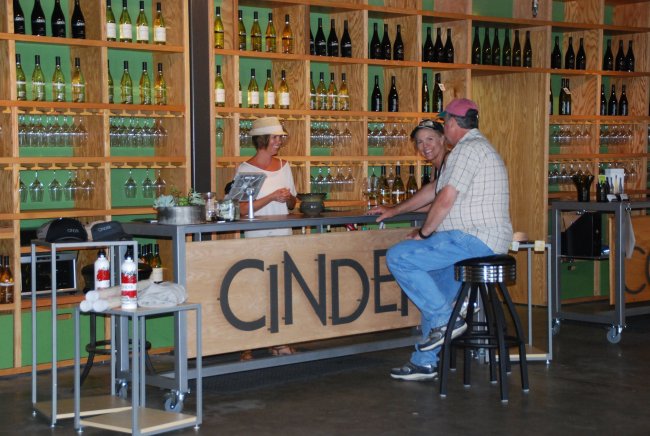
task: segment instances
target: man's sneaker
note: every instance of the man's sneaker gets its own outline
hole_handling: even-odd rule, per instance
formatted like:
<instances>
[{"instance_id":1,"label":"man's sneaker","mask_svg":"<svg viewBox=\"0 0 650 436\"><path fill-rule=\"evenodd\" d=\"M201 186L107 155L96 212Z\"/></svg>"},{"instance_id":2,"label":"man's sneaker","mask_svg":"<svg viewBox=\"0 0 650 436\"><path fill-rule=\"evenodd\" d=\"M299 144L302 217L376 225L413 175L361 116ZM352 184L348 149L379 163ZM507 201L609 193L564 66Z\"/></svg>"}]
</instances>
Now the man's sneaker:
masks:
<instances>
[{"instance_id":1,"label":"man's sneaker","mask_svg":"<svg viewBox=\"0 0 650 436\"><path fill-rule=\"evenodd\" d=\"M432 328L428 335L427 339L417 345L418 351L429 351L443 344L446 331L447 325ZM452 334L452 339L460 335L468 328L463 318L457 317Z\"/></svg>"},{"instance_id":2,"label":"man's sneaker","mask_svg":"<svg viewBox=\"0 0 650 436\"><path fill-rule=\"evenodd\" d=\"M437 375L437 370L431 365L423 366L415 365L409 361L405 365L400 368L395 368L391 369L391 377L395 379L414 381L433 380Z\"/></svg>"}]
</instances>

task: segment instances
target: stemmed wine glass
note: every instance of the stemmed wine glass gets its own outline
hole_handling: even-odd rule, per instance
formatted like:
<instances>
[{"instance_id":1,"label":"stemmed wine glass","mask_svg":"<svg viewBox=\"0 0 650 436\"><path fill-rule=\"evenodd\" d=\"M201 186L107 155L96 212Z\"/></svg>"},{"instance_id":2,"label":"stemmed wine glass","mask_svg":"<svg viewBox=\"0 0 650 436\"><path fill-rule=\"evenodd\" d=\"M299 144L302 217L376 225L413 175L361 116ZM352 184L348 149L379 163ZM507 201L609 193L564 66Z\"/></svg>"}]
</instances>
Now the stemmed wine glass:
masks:
<instances>
[{"instance_id":1,"label":"stemmed wine glass","mask_svg":"<svg viewBox=\"0 0 650 436\"><path fill-rule=\"evenodd\" d=\"M28 191L27 187L20 177L19 180L19 190L20 202L24 204L27 200L28 195Z\"/></svg>"},{"instance_id":2,"label":"stemmed wine glass","mask_svg":"<svg viewBox=\"0 0 650 436\"><path fill-rule=\"evenodd\" d=\"M132 175L132 169L129 169L129 175L125 183L124 184L124 190L126 198L135 198L137 193L137 184L133 178Z\"/></svg>"},{"instance_id":3,"label":"stemmed wine glass","mask_svg":"<svg viewBox=\"0 0 650 436\"><path fill-rule=\"evenodd\" d=\"M34 179L29 187L30 199L33 202L42 202L44 193L43 185L38 178L38 173L36 170Z\"/></svg>"},{"instance_id":4,"label":"stemmed wine glass","mask_svg":"<svg viewBox=\"0 0 650 436\"><path fill-rule=\"evenodd\" d=\"M165 194L166 187L166 183L161 174L161 170L158 170L158 176L154 182L154 189L157 197Z\"/></svg>"},{"instance_id":5,"label":"stemmed wine glass","mask_svg":"<svg viewBox=\"0 0 650 436\"><path fill-rule=\"evenodd\" d=\"M146 171L144 180L142 182L143 197L146 198L153 198L155 190L154 184L153 183L149 176L149 168L147 168Z\"/></svg>"},{"instance_id":6,"label":"stemmed wine glass","mask_svg":"<svg viewBox=\"0 0 650 436\"><path fill-rule=\"evenodd\" d=\"M56 172L54 169L53 173L53 177L52 181L48 184L49 196L50 200L53 201L58 202L62 200L63 193L63 189L61 184L56 178Z\"/></svg>"},{"instance_id":7,"label":"stemmed wine glass","mask_svg":"<svg viewBox=\"0 0 650 436\"><path fill-rule=\"evenodd\" d=\"M72 171L69 171L69 175L68 179L64 185L63 190L64 188L64 196L67 201L75 201L76 197L79 186L79 182L76 175L76 172Z\"/></svg>"},{"instance_id":8,"label":"stemmed wine glass","mask_svg":"<svg viewBox=\"0 0 650 436\"><path fill-rule=\"evenodd\" d=\"M85 199L90 200L93 196L95 187L95 183L94 182L90 176L90 174L88 170L86 170L86 175L85 179L81 184L80 188L82 192Z\"/></svg>"}]
</instances>

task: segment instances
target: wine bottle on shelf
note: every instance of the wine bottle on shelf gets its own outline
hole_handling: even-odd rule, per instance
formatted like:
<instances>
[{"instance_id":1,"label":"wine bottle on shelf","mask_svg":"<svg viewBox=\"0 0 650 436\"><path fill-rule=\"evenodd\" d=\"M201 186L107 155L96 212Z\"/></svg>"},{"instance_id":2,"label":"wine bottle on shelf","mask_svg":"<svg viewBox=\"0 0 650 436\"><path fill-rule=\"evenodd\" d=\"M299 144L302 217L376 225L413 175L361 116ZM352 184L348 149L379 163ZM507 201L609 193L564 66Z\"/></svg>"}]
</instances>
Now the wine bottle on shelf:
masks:
<instances>
[{"instance_id":1,"label":"wine bottle on shelf","mask_svg":"<svg viewBox=\"0 0 650 436\"><path fill-rule=\"evenodd\" d=\"M163 264L161 259L160 252L159 244L155 243L153 250L153 254L151 258L150 265L152 267L151 280L155 283L161 283L163 280Z\"/></svg>"},{"instance_id":2,"label":"wine bottle on shelf","mask_svg":"<svg viewBox=\"0 0 650 436\"><path fill-rule=\"evenodd\" d=\"M167 41L166 34L166 27L164 18L162 12L161 7L161 3L157 1L156 6L156 15L153 22L153 39L155 44L161 45L165 45Z\"/></svg>"},{"instance_id":3,"label":"wine bottle on shelf","mask_svg":"<svg viewBox=\"0 0 650 436\"><path fill-rule=\"evenodd\" d=\"M399 162L397 162L395 168L395 173L394 180L392 184L391 193L391 200L392 204L396 204L400 203L405 200L406 194L406 189L404 185L403 181L401 177L401 168Z\"/></svg>"},{"instance_id":4,"label":"wine bottle on shelf","mask_svg":"<svg viewBox=\"0 0 650 436\"><path fill-rule=\"evenodd\" d=\"M421 179L421 187L423 187L431 182L430 175L430 166L426 165L423 168Z\"/></svg>"},{"instance_id":5,"label":"wine bottle on shelf","mask_svg":"<svg viewBox=\"0 0 650 436\"><path fill-rule=\"evenodd\" d=\"M510 36L509 38L510 30L505 28L505 36L502 53L502 66L512 66L512 49L510 41Z\"/></svg>"},{"instance_id":6,"label":"wine bottle on shelf","mask_svg":"<svg viewBox=\"0 0 650 436\"><path fill-rule=\"evenodd\" d=\"M549 115L553 115L554 111L553 110L553 97L552 86L549 86Z\"/></svg>"},{"instance_id":7,"label":"wine bottle on shelf","mask_svg":"<svg viewBox=\"0 0 650 436\"><path fill-rule=\"evenodd\" d=\"M55 0L53 11L51 17L51 21L52 37L66 37L66 25L65 16L61 7L60 0Z\"/></svg>"},{"instance_id":8,"label":"wine bottle on shelf","mask_svg":"<svg viewBox=\"0 0 650 436\"><path fill-rule=\"evenodd\" d=\"M430 100L430 96L428 82L428 77L427 73L423 73L422 94L422 100L421 111L425 113L431 112Z\"/></svg>"},{"instance_id":9,"label":"wine bottle on shelf","mask_svg":"<svg viewBox=\"0 0 650 436\"><path fill-rule=\"evenodd\" d=\"M13 0L13 10L14 32L16 34L25 34L25 16L21 6L19 0Z\"/></svg>"},{"instance_id":10,"label":"wine bottle on shelf","mask_svg":"<svg viewBox=\"0 0 650 436\"><path fill-rule=\"evenodd\" d=\"M603 116L607 115L607 109L608 111L606 93L604 84L601 84L601 91L600 98L599 113L602 117Z\"/></svg>"},{"instance_id":11,"label":"wine bottle on shelf","mask_svg":"<svg viewBox=\"0 0 650 436\"><path fill-rule=\"evenodd\" d=\"M561 82L560 91L558 97L558 114L561 115L565 115L564 111L565 109L565 102L564 104L565 93L564 91L566 87L566 80L565 78L561 78Z\"/></svg>"},{"instance_id":12,"label":"wine bottle on shelf","mask_svg":"<svg viewBox=\"0 0 650 436\"><path fill-rule=\"evenodd\" d=\"M31 79L32 85L32 101L45 101L45 81L44 74L41 67L40 62L40 55L35 55L35 64Z\"/></svg>"},{"instance_id":13,"label":"wine bottle on shelf","mask_svg":"<svg viewBox=\"0 0 650 436\"><path fill-rule=\"evenodd\" d=\"M324 77L324 73L321 71L319 83L316 89L316 110L327 110L327 88L325 84Z\"/></svg>"},{"instance_id":14,"label":"wine bottle on shelf","mask_svg":"<svg viewBox=\"0 0 650 436\"><path fill-rule=\"evenodd\" d=\"M117 25L115 17L112 8L112 0L107 0L106 7L106 16L105 23L106 41L117 41Z\"/></svg>"},{"instance_id":15,"label":"wine bottle on shelf","mask_svg":"<svg viewBox=\"0 0 650 436\"><path fill-rule=\"evenodd\" d=\"M238 9L238 46L239 50L246 50L247 44L246 45L247 34L245 25L243 21L243 11Z\"/></svg>"},{"instance_id":16,"label":"wine bottle on shelf","mask_svg":"<svg viewBox=\"0 0 650 436\"><path fill-rule=\"evenodd\" d=\"M271 109L275 109L275 90L271 76L271 70L267 68L267 76L264 88L264 108Z\"/></svg>"},{"instance_id":17,"label":"wine bottle on shelf","mask_svg":"<svg viewBox=\"0 0 650 436\"><path fill-rule=\"evenodd\" d=\"M371 111L375 112L379 112L383 111L383 100L381 91L379 85L379 76L375 75L374 83L374 87L371 96Z\"/></svg>"},{"instance_id":18,"label":"wine bottle on shelf","mask_svg":"<svg viewBox=\"0 0 650 436\"><path fill-rule=\"evenodd\" d=\"M436 37L434 45L434 62L445 62L444 58L445 53L441 34L442 30L440 27L436 29Z\"/></svg>"},{"instance_id":19,"label":"wine bottle on shelf","mask_svg":"<svg viewBox=\"0 0 650 436\"><path fill-rule=\"evenodd\" d=\"M425 42L423 46L422 57L423 62L433 62L434 54L434 47L432 39L432 31L431 27L427 27L427 35L425 39Z\"/></svg>"},{"instance_id":20,"label":"wine bottle on shelf","mask_svg":"<svg viewBox=\"0 0 650 436\"><path fill-rule=\"evenodd\" d=\"M142 43L149 44L149 29L148 22L144 8L144 1L140 0L139 5L139 13L136 22L136 39L137 43Z\"/></svg>"},{"instance_id":21,"label":"wine bottle on shelf","mask_svg":"<svg viewBox=\"0 0 650 436\"><path fill-rule=\"evenodd\" d=\"M317 99L316 88L313 81L313 72L310 71L310 94L309 109L312 110L316 110L318 107L317 103Z\"/></svg>"},{"instance_id":22,"label":"wine bottle on shelf","mask_svg":"<svg viewBox=\"0 0 650 436\"><path fill-rule=\"evenodd\" d=\"M214 47L218 49L224 49L224 29L223 22L221 16L221 11L219 6L217 6L215 11L214 30Z\"/></svg>"},{"instance_id":23,"label":"wine bottle on shelf","mask_svg":"<svg viewBox=\"0 0 650 436\"><path fill-rule=\"evenodd\" d=\"M80 4L80 0L75 0L75 3L71 19L71 26L72 38L81 39L86 39L86 33L85 31L86 27L85 18L81 9Z\"/></svg>"},{"instance_id":24,"label":"wine bottle on shelf","mask_svg":"<svg viewBox=\"0 0 650 436\"><path fill-rule=\"evenodd\" d=\"M256 79L255 69L253 68L251 71L251 76L248 87L247 92L247 99L249 108L259 108L259 88Z\"/></svg>"},{"instance_id":25,"label":"wine bottle on shelf","mask_svg":"<svg viewBox=\"0 0 650 436\"><path fill-rule=\"evenodd\" d=\"M571 115L572 109L571 96L570 85L570 81L567 77L567 79L562 79L563 81L560 100L560 115Z\"/></svg>"},{"instance_id":26,"label":"wine bottle on shelf","mask_svg":"<svg viewBox=\"0 0 650 436\"><path fill-rule=\"evenodd\" d=\"M625 59L626 71L633 72L634 72L635 68L635 58L633 50L633 42L631 39L629 42L628 48Z\"/></svg>"},{"instance_id":27,"label":"wine bottle on shelf","mask_svg":"<svg viewBox=\"0 0 650 436\"><path fill-rule=\"evenodd\" d=\"M484 36L482 50L481 63L484 65L492 65L492 49L490 39L489 27L486 26L484 30Z\"/></svg>"},{"instance_id":28,"label":"wine bottle on shelf","mask_svg":"<svg viewBox=\"0 0 650 436\"><path fill-rule=\"evenodd\" d=\"M315 49L315 44L313 36L311 29L310 30L310 37L309 42L310 50L309 54L313 56L316 54Z\"/></svg>"},{"instance_id":29,"label":"wine bottle on shelf","mask_svg":"<svg viewBox=\"0 0 650 436\"><path fill-rule=\"evenodd\" d=\"M13 274L11 269L10 258L9 256L4 256L4 268L2 268L2 272L0 275L0 304L13 304L14 300L14 279Z\"/></svg>"},{"instance_id":30,"label":"wine bottle on shelf","mask_svg":"<svg viewBox=\"0 0 650 436\"><path fill-rule=\"evenodd\" d=\"M602 70L605 71L610 71L614 70L614 62L613 53L611 47L611 39L610 39L608 40L607 40L605 53L603 59L603 63Z\"/></svg>"},{"instance_id":31,"label":"wine bottle on shelf","mask_svg":"<svg viewBox=\"0 0 650 436\"><path fill-rule=\"evenodd\" d=\"M242 94L241 81L238 81L238 107L241 108L242 106L243 99Z\"/></svg>"},{"instance_id":32,"label":"wine bottle on shelf","mask_svg":"<svg viewBox=\"0 0 650 436\"><path fill-rule=\"evenodd\" d=\"M406 193L405 198L407 199L413 197L417 191L418 189L416 178L414 173L415 169L414 165L409 165L409 176L407 180L406 187Z\"/></svg>"},{"instance_id":33,"label":"wine bottle on shelf","mask_svg":"<svg viewBox=\"0 0 650 436\"><path fill-rule=\"evenodd\" d=\"M129 72L128 61L124 61L123 65L124 69L121 79L120 83L121 103L124 104L133 104L133 86L131 77Z\"/></svg>"},{"instance_id":34,"label":"wine bottle on shelf","mask_svg":"<svg viewBox=\"0 0 650 436\"><path fill-rule=\"evenodd\" d=\"M380 175L377 182L377 189L378 203L382 205L391 205L391 191L386 174L386 167L382 165Z\"/></svg>"},{"instance_id":35,"label":"wine bottle on shelf","mask_svg":"<svg viewBox=\"0 0 650 436\"><path fill-rule=\"evenodd\" d=\"M616 96L615 85L611 85L611 91L608 103L608 115L613 116L619 115L618 114L618 101Z\"/></svg>"},{"instance_id":36,"label":"wine bottle on shelf","mask_svg":"<svg viewBox=\"0 0 650 436\"><path fill-rule=\"evenodd\" d=\"M167 91L166 82L164 78L163 71L163 64L158 62L157 69L157 74L156 78L154 82L154 104L159 105L167 105Z\"/></svg>"},{"instance_id":37,"label":"wine bottle on shelf","mask_svg":"<svg viewBox=\"0 0 650 436\"><path fill-rule=\"evenodd\" d=\"M269 12L267 26L265 32L265 51L268 52L275 53L277 50L277 35L275 27L273 21L273 14Z\"/></svg>"},{"instance_id":38,"label":"wine bottle on shelf","mask_svg":"<svg viewBox=\"0 0 650 436\"><path fill-rule=\"evenodd\" d=\"M288 85L286 79L286 74L285 70L281 70L281 80L278 89L279 109L290 109L290 94Z\"/></svg>"},{"instance_id":39,"label":"wine bottle on shelf","mask_svg":"<svg viewBox=\"0 0 650 436\"><path fill-rule=\"evenodd\" d=\"M288 54L292 54L294 52L293 41L293 34L290 23L290 19L288 13L285 16L285 23L282 34L282 53ZM313 46L313 38L311 38L310 42ZM311 30L310 35L311 37Z\"/></svg>"},{"instance_id":40,"label":"wine bottle on shelf","mask_svg":"<svg viewBox=\"0 0 650 436\"><path fill-rule=\"evenodd\" d=\"M333 57L338 57L339 53L339 41L336 33L335 26L335 20L331 19L330 31L328 36L327 43L327 55Z\"/></svg>"},{"instance_id":41,"label":"wine bottle on shelf","mask_svg":"<svg viewBox=\"0 0 650 436\"><path fill-rule=\"evenodd\" d=\"M555 36L555 41L553 50L551 54L551 68L554 69L561 69L562 57L560 46L559 43L559 36Z\"/></svg>"},{"instance_id":42,"label":"wine bottle on shelf","mask_svg":"<svg viewBox=\"0 0 650 436\"><path fill-rule=\"evenodd\" d=\"M330 81L327 92L327 110L337 110L338 106L338 91L335 82L335 77L334 73L330 73Z\"/></svg>"},{"instance_id":43,"label":"wine bottle on shelf","mask_svg":"<svg viewBox=\"0 0 650 436\"><path fill-rule=\"evenodd\" d=\"M340 43L341 52L341 56L343 57L352 58L352 43L348 28L348 20L344 20L344 29L342 37Z\"/></svg>"},{"instance_id":44,"label":"wine bottle on shelf","mask_svg":"<svg viewBox=\"0 0 650 436\"><path fill-rule=\"evenodd\" d=\"M495 27L494 32L494 37L492 47L492 65L496 65L497 66L501 65L501 53L499 37L499 29Z\"/></svg>"},{"instance_id":45,"label":"wine bottle on shelf","mask_svg":"<svg viewBox=\"0 0 650 436\"><path fill-rule=\"evenodd\" d=\"M215 83L215 105L218 107L225 107L225 86L222 78L221 71L221 66L217 64L216 68Z\"/></svg>"},{"instance_id":46,"label":"wine bottle on shelf","mask_svg":"<svg viewBox=\"0 0 650 436\"><path fill-rule=\"evenodd\" d=\"M529 68L533 66L533 55L531 43L530 38L530 31L526 31L526 36L523 53L523 67L527 67Z\"/></svg>"},{"instance_id":47,"label":"wine bottle on shelf","mask_svg":"<svg viewBox=\"0 0 650 436\"><path fill-rule=\"evenodd\" d=\"M120 272L121 308L125 310L133 310L137 309L137 278L138 266L133 260L133 254L130 248L127 248L124 260L121 265Z\"/></svg>"},{"instance_id":48,"label":"wine bottle on shelf","mask_svg":"<svg viewBox=\"0 0 650 436\"><path fill-rule=\"evenodd\" d=\"M21 101L25 101L27 98L26 80L26 76L22 67L21 60L21 54L16 53L15 57L16 61L16 96L17 100Z\"/></svg>"},{"instance_id":49,"label":"wine bottle on shelf","mask_svg":"<svg viewBox=\"0 0 650 436\"><path fill-rule=\"evenodd\" d=\"M339 88L338 99L338 110L345 111L350 111L350 103L349 92L346 80L346 73L341 73L341 84Z\"/></svg>"},{"instance_id":50,"label":"wine bottle on shelf","mask_svg":"<svg viewBox=\"0 0 650 436\"><path fill-rule=\"evenodd\" d=\"M474 36L472 46L472 64L479 65L481 64L481 57L482 53L479 35L479 27L475 25L474 30Z\"/></svg>"},{"instance_id":51,"label":"wine bottle on shelf","mask_svg":"<svg viewBox=\"0 0 650 436\"><path fill-rule=\"evenodd\" d=\"M66 101L66 81L63 73L61 67L61 60L60 56L55 56L55 68L52 79L52 101L58 102L62 102Z\"/></svg>"},{"instance_id":52,"label":"wine bottle on shelf","mask_svg":"<svg viewBox=\"0 0 650 436\"><path fill-rule=\"evenodd\" d=\"M97 258L94 263L94 290L106 289L110 287L110 263L106 256L105 249L100 249L97 254Z\"/></svg>"},{"instance_id":53,"label":"wine bottle on shelf","mask_svg":"<svg viewBox=\"0 0 650 436\"><path fill-rule=\"evenodd\" d=\"M108 81L107 85L108 93L108 103L113 105L114 101L114 83L110 70L110 62L109 60L107 64L108 66Z\"/></svg>"},{"instance_id":54,"label":"wine bottle on shelf","mask_svg":"<svg viewBox=\"0 0 650 436\"><path fill-rule=\"evenodd\" d=\"M432 106L432 112L438 113L442 111L444 107L444 100L443 95L444 87L441 81L441 73L436 73L434 77L434 84Z\"/></svg>"},{"instance_id":55,"label":"wine bottle on shelf","mask_svg":"<svg viewBox=\"0 0 650 436\"><path fill-rule=\"evenodd\" d=\"M142 72L141 77L139 83L139 88L140 104L144 105L148 105L152 104L152 100L151 93L152 95L151 83L150 78L148 72L148 67L147 62L142 62Z\"/></svg>"},{"instance_id":56,"label":"wine bottle on shelf","mask_svg":"<svg viewBox=\"0 0 650 436\"><path fill-rule=\"evenodd\" d=\"M391 60L392 54L392 46L389 35L388 28L388 24L384 23L383 34L381 44L381 53L382 51L381 59Z\"/></svg>"},{"instance_id":57,"label":"wine bottle on shelf","mask_svg":"<svg viewBox=\"0 0 650 436\"><path fill-rule=\"evenodd\" d=\"M619 40L619 44L616 57L615 60L615 71L623 71L627 70L625 63L625 54L624 52L623 39Z\"/></svg>"},{"instance_id":58,"label":"wine bottle on shelf","mask_svg":"<svg viewBox=\"0 0 650 436\"><path fill-rule=\"evenodd\" d=\"M258 12L254 10L253 15L253 23L251 27L250 33L251 43L251 51L262 52L262 36L260 27L259 22Z\"/></svg>"},{"instance_id":59,"label":"wine bottle on shelf","mask_svg":"<svg viewBox=\"0 0 650 436\"><path fill-rule=\"evenodd\" d=\"M75 57L74 64L74 70L72 76L71 82L72 92L72 101L79 103L85 102L86 92L85 94L86 86L85 80L81 70L80 61L80 57Z\"/></svg>"},{"instance_id":60,"label":"wine bottle on shelf","mask_svg":"<svg viewBox=\"0 0 650 436\"><path fill-rule=\"evenodd\" d=\"M322 24L322 18L318 18L318 27L315 39L315 50L317 56L327 56L327 43L325 38L323 29Z\"/></svg>"},{"instance_id":61,"label":"wine bottle on shelf","mask_svg":"<svg viewBox=\"0 0 650 436\"><path fill-rule=\"evenodd\" d=\"M579 43L579 47L578 51L576 55L575 64L576 69L581 70L586 70L586 53L584 47L584 38L580 38Z\"/></svg>"},{"instance_id":62,"label":"wine bottle on shelf","mask_svg":"<svg viewBox=\"0 0 650 436\"><path fill-rule=\"evenodd\" d=\"M618 102L618 115L621 116L627 116L629 115L629 111L628 102L626 95L626 85L622 85L621 97L620 98Z\"/></svg>"},{"instance_id":63,"label":"wine bottle on shelf","mask_svg":"<svg viewBox=\"0 0 650 436\"><path fill-rule=\"evenodd\" d=\"M382 57L381 44L378 33L378 23L373 23L373 35L370 42L370 47L369 51L370 59L381 59Z\"/></svg>"},{"instance_id":64,"label":"wine bottle on shelf","mask_svg":"<svg viewBox=\"0 0 650 436\"><path fill-rule=\"evenodd\" d=\"M391 87L388 96L388 112L399 112L399 96L398 92L396 88L396 80L395 76L391 76Z\"/></svg>"},{"instance_id":65,"label":"wine bottle on shelf","mask_svg":"<svg viewBox=\"0 0 650 436\"><path fill-rule=\"evenodd\" d=\"M564 68L567 69L575 69L575 64L576 60L575 53L573 49L573 38L569 36L568 40L568 44L564 60Z\"/></svg>"},{"instance_id":66,"label":"wine bottle on shelf","mask_svg":"<svg viewBox=\"0 0 650 436\"><path fill-rule=\"evenodd\" d=\"M450 63L454 63L455 53L451 33L451 29L447 29L447 33L446 38L444 49L444 58L443 62Z\"/></svg>"},{"instance_id":67,"label":"wine bottle on shelf","mask_svg":"<svg viewBox=\"0 0 650 436\"><path fill-rule=\"evenodd\" d=\"M42 36L46 36L46 21L44 13L41 4L41 0L35 0L31 15L31 21L32 35Z\"/></svg>"},{"instance_id":68,"label":"wine bottle on shelf","mask_svg":"<svg viewBox=\"0 0 650 436\"><path fill-rule=\"evenodd\" d=\"M403 40L401 34L401 25L398 24L396 34L395 41L393 45L393 60L397 60L402 61L404 60L404 45Z\"/></svg>"},{"instance_id":69,"label":"wine bottle on shelf","mask_svg":"<svg viewBox=\"0 0 650 436\"><path fill-rule=\"evenodd\" d=\"M515 28L515 36L512 51L512 66L522 67L522 54L521 47L519 39L519 30Z\"/></svg>"},{"instance_id":70,"label":"wine bottle on shelf","mask_svg":"<svg viewBox=\"0 0 650 436\"><path fill-rule=\"evenodd\" d=\"M133 42L132 27L132 23L130 15L128 9L127 0L122 0L122 10L119 21L119 40L122 42Z\"/></svg>"}]
</instances>

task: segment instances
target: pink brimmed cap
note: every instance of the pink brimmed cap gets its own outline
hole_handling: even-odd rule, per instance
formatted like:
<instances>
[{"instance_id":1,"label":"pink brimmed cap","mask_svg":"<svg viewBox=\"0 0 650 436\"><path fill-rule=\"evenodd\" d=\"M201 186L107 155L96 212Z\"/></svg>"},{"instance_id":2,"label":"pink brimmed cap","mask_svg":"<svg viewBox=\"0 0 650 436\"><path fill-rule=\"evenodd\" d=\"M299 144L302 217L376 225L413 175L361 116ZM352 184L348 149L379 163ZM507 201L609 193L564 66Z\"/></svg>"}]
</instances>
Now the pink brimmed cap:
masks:
<instances>
[{"instance_id":1,"label":"pink brimmed cap","mask_svg":"<svg viewBox=\"0 0 650 436\"><path fill-rule=\"evenodd\" d=\"M448 115L463 117L467 115L467 111L471 109L478 111L478 107L475 102L469 99L465 98L453 99L438 116L442 118L446 117Z\"/></svg>"}]
</instances>

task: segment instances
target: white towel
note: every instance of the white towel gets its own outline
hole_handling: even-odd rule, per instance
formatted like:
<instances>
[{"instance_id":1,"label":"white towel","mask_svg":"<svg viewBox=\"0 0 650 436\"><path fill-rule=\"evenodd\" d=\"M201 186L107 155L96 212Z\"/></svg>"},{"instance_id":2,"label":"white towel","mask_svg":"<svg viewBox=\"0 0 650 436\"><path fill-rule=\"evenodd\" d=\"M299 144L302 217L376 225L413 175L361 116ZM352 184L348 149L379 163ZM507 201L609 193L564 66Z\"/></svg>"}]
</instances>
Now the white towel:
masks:
<instances>
[{"instance_id":1,"label":"white towel","mask_svg":"<svg viewBox=\"0 0 650 436\"><path fill-rule=\"evenodd\" d=\"M185 288L179 284L171 282L164 282L160 283L154 283L138 292L138 305L142 307L168 307L180 304L186 301L187 295Z\"/></svg>"}]
</instances>

